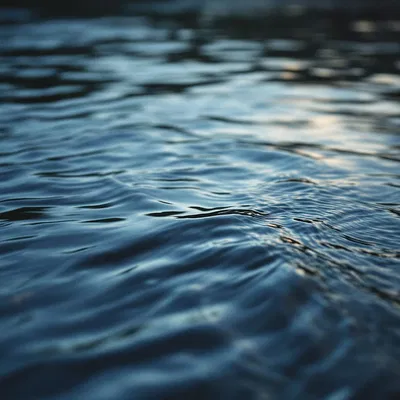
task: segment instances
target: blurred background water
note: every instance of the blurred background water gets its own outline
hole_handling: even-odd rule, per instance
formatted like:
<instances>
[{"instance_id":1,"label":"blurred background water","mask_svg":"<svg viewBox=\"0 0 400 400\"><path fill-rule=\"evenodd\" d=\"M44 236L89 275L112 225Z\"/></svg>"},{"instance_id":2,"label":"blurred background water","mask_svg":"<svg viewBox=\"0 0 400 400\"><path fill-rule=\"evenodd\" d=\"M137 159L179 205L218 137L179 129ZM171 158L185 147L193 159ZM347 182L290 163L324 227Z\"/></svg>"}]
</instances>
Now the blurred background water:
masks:
<instances>
[{"instance_id":1,"label":"blurred background water","mask_svg":"<svg viewBox=\"0 0 400 400\"><path fill-rule=\"evenodd\" d=\"M1 10L0 44L0 283L0 399L15 399L396 399L400 394L400 223L400 106L400 22L394 2L381 2L379 10L371 3L355 2L350 9L338 1L329 9L278 7L272 2L236 3L221 2L101 2L59 3L62 12L45 0L27 9L28 2L18 1Z\"/></svg>"}]
</instances>

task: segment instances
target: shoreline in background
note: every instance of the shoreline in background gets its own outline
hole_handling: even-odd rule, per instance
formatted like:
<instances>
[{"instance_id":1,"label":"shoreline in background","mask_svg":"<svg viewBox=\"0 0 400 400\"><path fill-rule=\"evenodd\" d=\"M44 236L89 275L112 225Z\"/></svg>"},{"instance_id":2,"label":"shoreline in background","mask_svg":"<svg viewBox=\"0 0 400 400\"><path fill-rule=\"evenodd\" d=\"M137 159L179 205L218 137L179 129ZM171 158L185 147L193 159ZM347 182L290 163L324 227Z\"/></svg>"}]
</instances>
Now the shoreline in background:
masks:
<instances>
[{"instance_id":1,"label":"shoreline in background","mask_svg":"<svg viewBox=\"0 0 400 400\"><path fill-rule=\"evenodd\" d=\"M371 0L354 0L350 1L340 0L286 0L282 1L276 0L155 0L148 1L140 0L74 0L55 2L47 0L37 0L34 5L28 0L7 0L2 3L2 14L6 8L11 12L23 9L32 11L37 15L45 17L62 16L92 16L154 14L161 15L193 14L210 20L230 17L255 18L273 13L292 15L298 15L304 13L313 12L333 14L344 14L373 19L400 18L400 2L393 0L382 0L378 3Z\"/></svg>"}]
</instances>

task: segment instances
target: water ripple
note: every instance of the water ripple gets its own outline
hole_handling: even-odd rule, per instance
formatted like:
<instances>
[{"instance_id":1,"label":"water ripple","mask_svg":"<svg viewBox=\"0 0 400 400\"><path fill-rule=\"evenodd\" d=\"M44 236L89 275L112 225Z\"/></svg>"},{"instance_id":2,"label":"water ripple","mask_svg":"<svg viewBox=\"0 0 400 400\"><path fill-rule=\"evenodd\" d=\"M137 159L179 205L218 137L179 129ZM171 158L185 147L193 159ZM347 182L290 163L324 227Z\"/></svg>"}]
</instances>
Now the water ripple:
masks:
<instances>
[{"instance_id":1,"label":"water ripple","mask_svg":"<svg viewBox=\"0 0 400 400\"><path fill-rule=\"evenodd\" d=\"M196 399L341 399L396 398L400 392L400 299L399 96L398 30L395 23L352 20L343 15L341 29L314 14L259 24L257 19L229 21L220 16L201 26L192 15L50 20L27 17L0 27L0 86L2 103L0 107L0 281L0 348L4 361L0 367L0 391L4 398L121 399Z\"/></svg>"}]
</instances>

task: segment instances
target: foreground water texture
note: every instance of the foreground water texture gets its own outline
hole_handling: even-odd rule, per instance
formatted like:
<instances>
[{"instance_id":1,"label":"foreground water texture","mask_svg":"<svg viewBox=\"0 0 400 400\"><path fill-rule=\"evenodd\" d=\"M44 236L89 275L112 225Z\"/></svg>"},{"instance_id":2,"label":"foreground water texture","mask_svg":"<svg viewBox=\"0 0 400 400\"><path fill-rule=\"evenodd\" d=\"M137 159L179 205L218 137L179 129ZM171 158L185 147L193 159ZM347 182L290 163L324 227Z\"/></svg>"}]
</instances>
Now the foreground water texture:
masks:
<instances>
[{"instance_id":1,"label":"foreground water texture","mask_svg":"<svg viewBox=\"0 0 400 400\"><path fill-rule=\"evenodd\" d=\"M0 85L2 100L0 108L0 283L0 399L330 399L395 399L400 393L400 196L400 62L399 23L352 21L347 32L311 18L292 26L279 22L269 30L252 32L252 23L198 29L192 20L128 17L10 23L1 27Z\"/></svg>"}]
</instances>

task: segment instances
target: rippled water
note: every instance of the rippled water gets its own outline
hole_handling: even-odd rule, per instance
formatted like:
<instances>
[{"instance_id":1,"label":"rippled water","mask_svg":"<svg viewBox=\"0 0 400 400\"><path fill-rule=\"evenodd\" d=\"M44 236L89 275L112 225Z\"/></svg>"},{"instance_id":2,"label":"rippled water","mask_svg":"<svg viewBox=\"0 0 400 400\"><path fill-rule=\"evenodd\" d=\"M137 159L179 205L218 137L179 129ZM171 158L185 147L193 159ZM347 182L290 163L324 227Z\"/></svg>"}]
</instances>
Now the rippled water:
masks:
<instances>
[{"instance_id":1,"label":"rippled water","mask_svg":"<svg viewBox=\"0 0 400 400\"><path fill-rule=\"evenodd\" d=\"M260 33L244 23L233 29L196 30L189 22L120 17L114 18L35 21L1 26L0 72L0 224L1 228L0 257L0 391L2 399L343 399L394 398L400 393L400 196L400 64L399 23L353 22L347 34L328 24L304 21L298 26L275 26Z\"/></svg>"}]
</instances>

